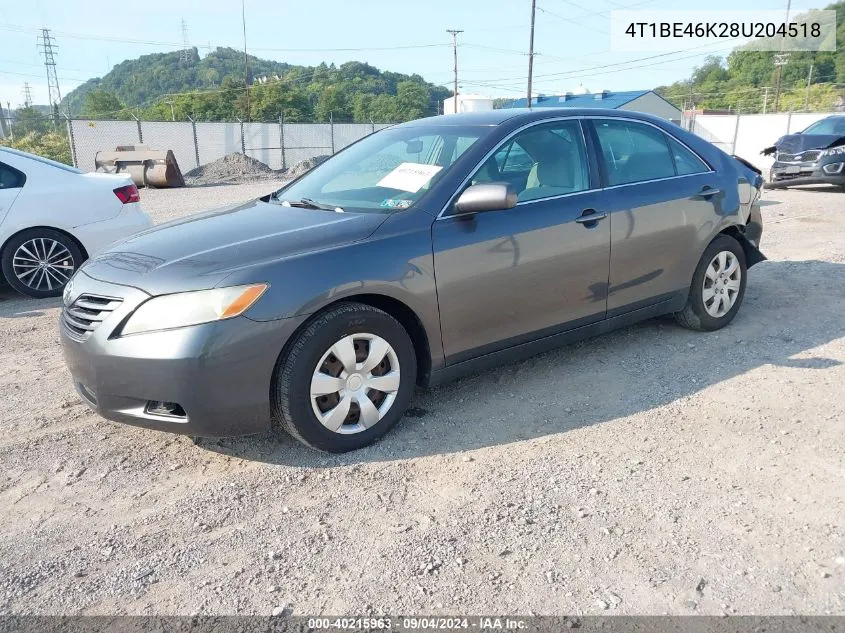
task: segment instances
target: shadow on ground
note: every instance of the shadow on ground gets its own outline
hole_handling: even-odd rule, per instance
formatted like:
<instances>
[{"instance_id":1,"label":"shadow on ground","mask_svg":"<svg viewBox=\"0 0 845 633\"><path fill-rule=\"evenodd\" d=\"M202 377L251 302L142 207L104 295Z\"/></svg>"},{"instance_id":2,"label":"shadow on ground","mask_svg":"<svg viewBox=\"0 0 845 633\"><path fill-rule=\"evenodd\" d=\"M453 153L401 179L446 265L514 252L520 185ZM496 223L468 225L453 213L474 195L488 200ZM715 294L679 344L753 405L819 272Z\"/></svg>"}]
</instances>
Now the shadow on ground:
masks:
<instances>
[{"instance_id":1,"label":"shadow on ground","mask_svg":"<svg viewBox=\"0 0 845 633\"><path fill-rule=\"evenodd\" d=\"M246 438L198 441L205 450L262 462L310 467L321 467L360 462L399 460L432 454L461 452L562 433L644 412L696 394L719 383L743 375L767 364L816 373L842 363L811 350L845 335L845 264L816 261L767 261L752 269L743 307L731 326L714 333L690 332L675 325L671 318L653 319L619 331L545 353L521 363L503 366L432 390L418 390L408 415L376 445L340 456L327 455L306 448L279 431ZM748 407L748 400L736 404Z\"/></svg>"}]
</instances>

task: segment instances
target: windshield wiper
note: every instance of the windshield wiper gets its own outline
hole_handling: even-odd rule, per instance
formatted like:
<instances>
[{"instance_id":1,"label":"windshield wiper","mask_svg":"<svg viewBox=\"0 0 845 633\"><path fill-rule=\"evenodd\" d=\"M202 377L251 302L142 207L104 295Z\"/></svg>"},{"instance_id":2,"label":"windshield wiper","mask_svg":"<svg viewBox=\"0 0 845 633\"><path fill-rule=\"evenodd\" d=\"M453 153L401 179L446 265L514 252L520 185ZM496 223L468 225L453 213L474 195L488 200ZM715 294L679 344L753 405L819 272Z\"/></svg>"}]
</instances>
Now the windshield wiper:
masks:
<instances>
[{"instance_id":1,"label":"windshield wiper","mask_svg":"<svg viewBox=\"0 0 845 633\"><path fill-rule=\"evenodd\" d=\"M309 198L303 198L297 201L284 200L280 202L284 206L332 211L342 213L343 209L338 206L319 203Z\"/></svg>"}]
</instances>

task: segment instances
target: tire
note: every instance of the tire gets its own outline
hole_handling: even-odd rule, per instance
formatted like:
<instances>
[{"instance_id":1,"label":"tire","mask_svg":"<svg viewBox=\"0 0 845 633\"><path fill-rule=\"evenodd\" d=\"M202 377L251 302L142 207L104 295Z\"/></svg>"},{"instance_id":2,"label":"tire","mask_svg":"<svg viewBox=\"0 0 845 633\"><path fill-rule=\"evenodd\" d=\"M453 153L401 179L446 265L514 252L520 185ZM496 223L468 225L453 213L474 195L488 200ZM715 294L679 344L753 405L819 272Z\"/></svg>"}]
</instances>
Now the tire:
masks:
<instances>
[{"instance_id":1,"label":"tire","mask_svg":"<svg viewBox=\"0 0 845 633\"><path fill-rule=\"evenodd\" d=\"M22 294L35 298L43 298L60 296L67 282L85 259L85 255L76 241L65 233L46 228L25 230L12 237L4 246L0 260L4 277L10 286ZM39 261L51 263L48 267L37 268Z\"/></svg>"},{"instance_id":2,"label":"tire","mask_svg":"<svg viewBox=\"0 0 845 633\"><path fill-rule=\"evenodd\" d=\"M737 240L727 235L721 235L712 241L703 254L694 272L686 305L681 311L673 314L677 323L688 329L700 331L714 331L728 325L735 317L743 301L747 280L747 268L744 250ZM720 263L715 259L723 254L727 263L724 271L719 271ZM732 269L734 261L738 275L738 288L734 289L737 281L735 273L725 274ZM706 295L711 295L712 299L705 300ZM708 290L714 290L713 295Z\"/></svg>"},{"instance_id":3,"label":"tire","mask_svg":"<svg viewBox=\"0 0 845 633\"><path fill-rule=\"evenodd\" d=\"M313 319L292 341L277 363L271 388L271 402L274 421L295 438L313 448L332 453L341 453L361 448L374 442L390 430L401 418L410 403L416 382L417 362L413 343L403 326L389 314L368 305L344 301ZM378 361L382 355L381 362L370 370L367 365ZM385 391L372 390L372 385L383 386ZM346 370L354 364L353 372ZM381 354L387 344L388 350Z\"/></svg>"}]
</instances>

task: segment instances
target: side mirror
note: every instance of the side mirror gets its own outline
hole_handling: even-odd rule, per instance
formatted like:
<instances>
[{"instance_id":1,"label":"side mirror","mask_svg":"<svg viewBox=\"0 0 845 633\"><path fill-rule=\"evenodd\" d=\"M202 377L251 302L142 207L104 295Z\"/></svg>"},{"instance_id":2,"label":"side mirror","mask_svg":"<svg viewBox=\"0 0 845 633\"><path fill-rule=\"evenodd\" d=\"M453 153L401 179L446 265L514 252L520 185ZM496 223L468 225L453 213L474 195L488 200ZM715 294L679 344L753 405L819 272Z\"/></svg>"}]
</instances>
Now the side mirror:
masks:
<instances>
[{"instance_id":1,"label":"side mirror","mask_svg":"<svg viewBox=\"0 0 845 633\"><path fill-rule=\"evenodd\" d=\"M517 203L517 194L512 185L505 183L486 183L469 186L460 196L454 205L455 214L481 212L508 209L515 207Z\"/></svg>"}]
</instances>

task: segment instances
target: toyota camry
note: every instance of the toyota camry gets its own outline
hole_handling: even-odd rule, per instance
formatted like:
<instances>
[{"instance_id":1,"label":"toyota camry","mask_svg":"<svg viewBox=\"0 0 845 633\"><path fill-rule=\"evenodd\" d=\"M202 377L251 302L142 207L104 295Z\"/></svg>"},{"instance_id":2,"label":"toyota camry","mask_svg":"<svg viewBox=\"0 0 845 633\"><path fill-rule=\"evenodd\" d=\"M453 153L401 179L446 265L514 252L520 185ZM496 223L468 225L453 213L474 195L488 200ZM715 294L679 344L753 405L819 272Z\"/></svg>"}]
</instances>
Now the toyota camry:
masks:
<instances>
[{"instance_id":1,"label":"toyota camry","mask_svg":"<svg viewBox=\"0 0 845 633\"><path fill-rule=\"evenodd\" d=\"M380 438L403 417L417 385L426 386L659 315L673 314L682 327L709 332L727 326L740 310L751 266L761 261L760 172L663 119L631 112L567 109L503 110L423 118L371 134L265 198L159 225L116 244L84 263L65 289L60 331L66 361L80 397L101 415L115 421L194 436L226 436L258 433L278 424L306 444L331 453L357 449Z\"/></svg>"}]
</instances>

